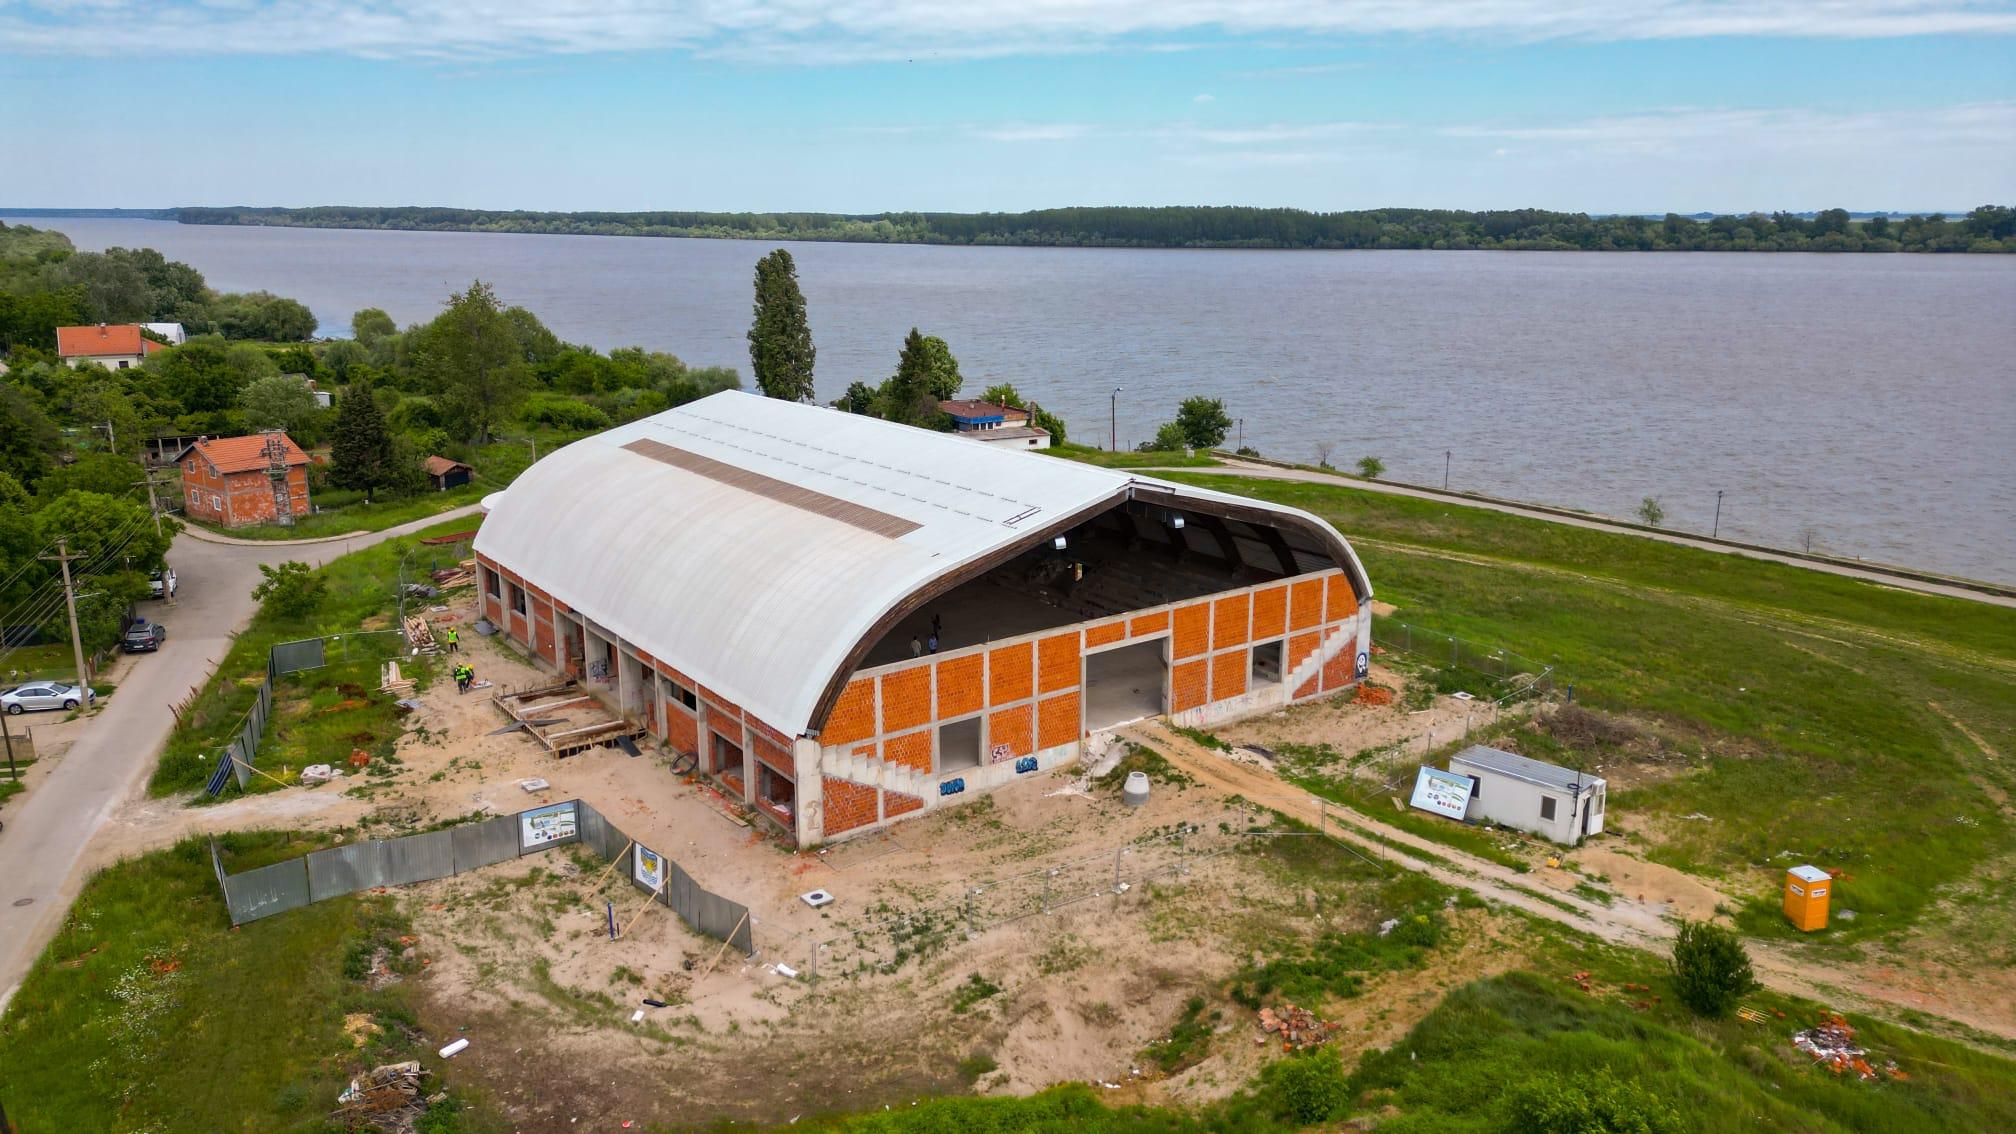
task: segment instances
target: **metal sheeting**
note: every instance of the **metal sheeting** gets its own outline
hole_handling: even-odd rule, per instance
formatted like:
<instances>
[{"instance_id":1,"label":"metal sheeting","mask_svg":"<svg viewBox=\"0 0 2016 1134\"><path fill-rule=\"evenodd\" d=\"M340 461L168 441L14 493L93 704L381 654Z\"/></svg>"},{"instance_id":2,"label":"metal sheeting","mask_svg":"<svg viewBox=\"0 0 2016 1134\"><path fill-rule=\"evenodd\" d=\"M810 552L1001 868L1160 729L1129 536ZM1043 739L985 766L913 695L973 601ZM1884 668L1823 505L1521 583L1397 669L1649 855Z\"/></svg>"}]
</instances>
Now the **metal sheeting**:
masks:
<instances>
[{"instance_id":1,"label":"metal sheeting","mask_svg":"<svg viewBox=\"0 0 2016 1134\"><path fill-rule=\"evenodd\" d=\"M851 651L883 615L924 586L1086 509L1127 500L1137 484L1153 486L1158 498L1225 501L1323 524L1306 512L1004 448L849 414L730 390L560 448L485 501L489 513L474 550L552 591L590 619L788 733L808 729L822 694ZM661 446L918 526L895 537L624 448Z\"/></svg>"},{"instance_id":2,"label":"metal sheeting","mask_svg":"<svg viewBox=\"0 0 2016 1134\"><path fill-rule=\"evenodd\" d=\"M605 860L622 857L617 869L638 885L630 868L632 840L585 802L574 800L439 831L349 844L234 875L226 875L213 839L212 860L234 926L361 890L420 882L451 876L519 857L521 822L528 817L570 808L576 818L576 835L534 845L526 853L581 841ZM734 945L748 955L754 951L748 907L705 889L673 861L664 858L665 881L656 898L696 930Z\"/></svg>"},{"instance_id":3,"label":"metal sheeting","mask_svg":"<svg viewBox=\"0 0 2016 1134\"><path fill-rule=\"evenodd\" d=\"M274 645L270 654L271 672L277 676L308 669L319 668L325 664L325 640L319 637Z\"/></svg>"},{"instance_id":4,"label":"metal sheeting","mask_svg":"<svg viewBox=\"0 0 2016 1134\"><path fill-rule=\"evenodd\" d=\"M412 835L383 842L384 861L383 874L386 885L405 885L450 876L457 873L452 829Z\"/></svg>"},{"instance_id":5,"label":"metal sheeting","mask_svg":"<svg viewBox=\"0 0 2016 1134\"><path fill-rule=\"evenodd\" d=\"M486 820L480 823L460 826L451 829L454 867L458 873L490 865L517 857L519 853L517 815L507 815Z\"/></svg>"},{"instance_id":6,"label":"metal sheeting","mask_svg":"<svg viewBox=\"0 0 2016 1134\"><path fill-rule=\"evenodd\" d=\"M302 907L311 903L309 877L305 859L297 858L225 877L223 884L227 907L233 924L240 924Z\"/></svg>"},{"instance_id":7,"label":"metal sheeting","mask_svg":"<svg viewBox=\"0 0 2016 1134\"><path fill-rule=\"evenodd\" d=\"M305 857L309 887L309 900L318 902L362 890L385 885L385 865L384 842L373 840L310 853Z\"/></svg>"}]
</instances>

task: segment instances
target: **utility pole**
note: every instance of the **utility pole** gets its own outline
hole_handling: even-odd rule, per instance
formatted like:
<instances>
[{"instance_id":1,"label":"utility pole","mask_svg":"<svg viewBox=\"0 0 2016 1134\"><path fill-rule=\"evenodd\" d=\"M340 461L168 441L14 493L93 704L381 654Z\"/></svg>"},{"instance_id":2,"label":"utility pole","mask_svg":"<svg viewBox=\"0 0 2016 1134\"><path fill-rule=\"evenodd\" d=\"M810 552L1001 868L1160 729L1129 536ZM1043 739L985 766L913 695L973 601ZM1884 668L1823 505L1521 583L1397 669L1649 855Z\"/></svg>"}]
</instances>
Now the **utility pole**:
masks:
<instances>
[{"instance_id":1,"label":"utility pole","mask_svg":"<svg viewBox=\"0 0 2016 1134\"><path fill-rule=\"evenodd\" d=\"M1714 520L1711 532L1711 538L1715 538L1719 537L1719 513L1720 513L1724 490L1717 490Z\"/></svg>"},{"instance_id":2,"label":"utility pole","mask_svg":"<svg viewBox=\"0 0 2016 1134\"><path fill-rule=\"evenodd\" d=\"M1450 481L1450 468L1453 455L1453 450L1445 450L1445 474L1443 488L1445 492L1449 489Z\"/></svg>"},{"instance_id":3,"label":"utility pole","mask_svg":"<svg viewBox=\"0 0 2016 1134\"><path fill-rule=\"evenodd\" d=\"M86 557L67 552L67 537L58 537L59 551L56 555L43 554L37 558L59 562L70 626L79 687L88 688L90 676L86 667L76 611L76 598L69 564L74 560Z\"/></svg>"},{"instance_id":4,"label":"utility pole","mask_svg":"<svg viewBox=\"0 0 2016 1134\"><path fill-rule=\"evenodd\" d=\"M1237 419L1238 423L1238 449L1243 451L1245 447L1243 436L1243 417Z\"/></svg>"},{"instance_id":5,"label":"utility pole","mask_svg":"<svg viewBox=\"0 0 2016 1134\"><path fill-rule=\"evenodd\" d=\"M1122 388L1114 388L1109 401L1109 451L1117 451L1117 394L1123 392Z\"/></svg>"},{"instance_id":6,"label":"utility pole","mask_svg":"<svg viewBox=\"0 0 2016 1134\"><path fill-rule=\"evenodd\" d=\"M20 778L20 774L16 765L15 756L12 746L11 725L7 719L9 714L0 713L0 737L4 737L6 755L8 764L10 778L17 782Z\"/></svg>"},{"instance_id":7,"label":"utility pole","mask_svg":"<svg viewBox=\"0 0 2016 1134\"><path fill-rule=\"evenodd\" d=\"M117 451L116 442L116 438L114 434L114 424L112 420L108 419L102 423L102 426L94 426L94 428L102 427L106 433L108 440L108 450L114 453Z\"/></svg>"}]
</instances>

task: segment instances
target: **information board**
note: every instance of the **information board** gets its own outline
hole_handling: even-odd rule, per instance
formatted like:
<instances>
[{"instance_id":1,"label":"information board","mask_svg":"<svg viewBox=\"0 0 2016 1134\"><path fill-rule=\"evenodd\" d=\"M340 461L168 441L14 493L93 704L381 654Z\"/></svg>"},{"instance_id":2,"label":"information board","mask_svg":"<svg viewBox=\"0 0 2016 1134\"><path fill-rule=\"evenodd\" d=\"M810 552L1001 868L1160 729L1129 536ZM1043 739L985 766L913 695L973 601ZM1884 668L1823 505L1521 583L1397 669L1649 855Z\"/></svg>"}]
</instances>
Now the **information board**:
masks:
<instances>
[{"instance_id":1,"label":"information board","mask_svg":"<svg viewBox=\"0 0 2016 1134\"><path fill-rule=\"evenodd\" d=\"M1410 804L1416 808L1460 820L1464 818L1475 780L1471 777L1423 766L1419 771Z\"/></svg>"},{"instance_id":2,"label":"information board","mask_svg":"<svg viewBox=\"0 0 2016 1134\"><path fill-rule=\"evenodd\" d=\"M637 884L655 893L665 886L666 878L666 861L663 856L638 844L634 847L633 866L633 877Z\"/></svg>"},{"instance_id":3,"label":"information board","mask_svg":"<svg viewBox=\"0 0 2016 1134\"><path fill-rule=\"evenodd\" d=\"M573 841L578 838L578 815L575 801L570 801L519 813L520 825L520 853L544 846Z\"/></svg>"}]
</instances>

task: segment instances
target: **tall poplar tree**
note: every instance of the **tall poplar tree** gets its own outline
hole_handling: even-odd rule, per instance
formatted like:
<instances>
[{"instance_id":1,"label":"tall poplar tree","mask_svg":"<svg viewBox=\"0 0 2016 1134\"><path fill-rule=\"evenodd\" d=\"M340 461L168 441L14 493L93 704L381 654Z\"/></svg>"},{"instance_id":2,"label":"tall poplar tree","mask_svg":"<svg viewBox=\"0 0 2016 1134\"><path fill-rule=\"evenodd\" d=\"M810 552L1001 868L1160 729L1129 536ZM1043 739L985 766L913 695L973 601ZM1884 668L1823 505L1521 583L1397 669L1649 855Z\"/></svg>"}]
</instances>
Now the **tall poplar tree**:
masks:
<instances>
[{"instance_id":1,"label":"tall poplar tree","mask_svg":"<svg viewBox=\"0 0 2016 1134\"><path fill-rule=\"evenodd\" d=\"M808 403L814 396L813 376L815 353L807 318L805 300L797 281L794 262L788 251L778 248L758 261L755 276L754 319L748 335L752 365L757 385L765 396Z\"/></svg>"}]
</instances>

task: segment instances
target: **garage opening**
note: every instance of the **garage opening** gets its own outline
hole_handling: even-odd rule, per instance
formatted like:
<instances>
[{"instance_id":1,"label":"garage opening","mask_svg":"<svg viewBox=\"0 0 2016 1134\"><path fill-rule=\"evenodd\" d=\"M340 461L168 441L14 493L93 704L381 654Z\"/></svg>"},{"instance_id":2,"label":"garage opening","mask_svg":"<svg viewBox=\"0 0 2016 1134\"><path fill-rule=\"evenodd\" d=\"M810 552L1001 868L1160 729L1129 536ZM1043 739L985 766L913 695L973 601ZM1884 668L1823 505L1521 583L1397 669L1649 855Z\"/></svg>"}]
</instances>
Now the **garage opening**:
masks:
<instances>
[{"instance_id":1,"label":"garage opening","mask_svg":"<svg viewBox=\"0 0 2016 1134\"><path fill-rule=\"evenodd\" d=\"M1167 685L1168 668L1164 655L1166 640L1158 639L1088 655L1085 660L1086 725L1089 730L1097 731L1142 718L1161 715L1166 711L1164 692Z\"/></svg>"},{"instance_id":2,"label":"garage opening","mask_svg":"<svg viewBox=\"0 0 2016 1134\"><path fill-rule=\"evenodd\" d=\"M792 780L759 761L756 767L757 788L756 801L768 814L789 829L794 826L795 796L795 785Z\"/></svg>"},{"instance_id":3,"label":"garage opening","mask_svg":"<svg viewBox=\"0 0 2016 1134\"><path fill-rule=\"evenodd\" d=\"M1249 688L1263 685L1280 683L1283 678L1282 666L1283 644L1279 641L1275 641L1252 647Z\"/></svg>"},{"instance_id":4,"label":"garage opening","mask_svg":"<svg viewBox=\"0 0 2016 1134\"><path fill-rule=\"evenodd\" d=\"M979 767L981 763L981 717L974 717L942 725L938 731L939 773L944 774Z\"/></svg>"}]
</instances>

